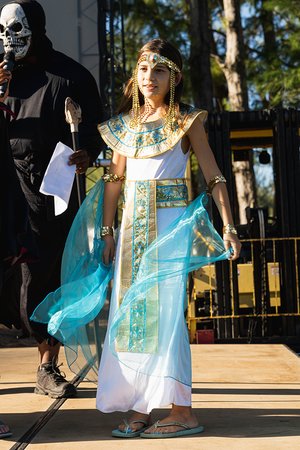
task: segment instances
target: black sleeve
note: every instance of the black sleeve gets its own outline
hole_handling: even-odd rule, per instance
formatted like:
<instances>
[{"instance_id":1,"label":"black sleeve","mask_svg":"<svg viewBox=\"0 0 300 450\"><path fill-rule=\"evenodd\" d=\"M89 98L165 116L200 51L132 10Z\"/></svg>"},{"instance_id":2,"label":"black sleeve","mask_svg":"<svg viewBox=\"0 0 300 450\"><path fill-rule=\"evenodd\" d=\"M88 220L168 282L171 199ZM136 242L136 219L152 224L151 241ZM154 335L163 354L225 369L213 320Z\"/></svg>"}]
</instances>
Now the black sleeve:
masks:
<instances>
[{"instance_id":1,"label":"black sleeve","mask_svg":"<svg viewBox=\"0 0 300 450\"><path fill-rule=\"evenodd\" d=\"M1 179L1 187L0 191L1 199L1 225L1 257L4 258L11 256L15 256L19 255L21 246L25 245L23 241L32 239L28 218L27 204L20 185L14 166L11 150L8 139L6 123L1 110L0 122L1 156L1 166L3 169Z\"/></svg>"}]
</instances>

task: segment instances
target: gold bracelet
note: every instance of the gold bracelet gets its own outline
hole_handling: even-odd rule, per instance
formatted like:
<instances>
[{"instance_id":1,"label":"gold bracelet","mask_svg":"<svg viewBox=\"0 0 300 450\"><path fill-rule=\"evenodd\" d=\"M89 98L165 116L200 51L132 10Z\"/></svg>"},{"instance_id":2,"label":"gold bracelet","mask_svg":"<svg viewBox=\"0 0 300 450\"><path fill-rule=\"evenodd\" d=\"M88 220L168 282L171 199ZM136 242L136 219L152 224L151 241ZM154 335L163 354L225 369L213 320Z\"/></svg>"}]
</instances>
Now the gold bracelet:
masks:
<instances>
[{"instance_id":1,"label":"gold bracelet","mask_svg":"<svg viewBox=\"0 0 300 450\"><path fill-rule=\"evenodd\" d=\"M216 184L221 183L219 182L226 183L226 181L225 177L221 174L222 175L217 175L211 179L208 183L207 188L207 193L208 195L212 195L212 192Z\"/></svg>"},{"instance_id":2,"label":"gold bracelet","mask_svg":"<svg viewBox=\"0 0 300 450\"><path fill-rule=\"evenodd\" d=\"M109 226L102 226L100 232L100 237L102 238L106 236L113 236L113 228Z\"/></svg>"},{"instance_id":3,"label":"gold bracelet","mask_svg":"<svg viewBox=\"0 0 300 450\"><path fill-rule=\"evenodd\" d=\"M124 176L120 176L116 174L112 174L108 173L103 175L102 178L104 182L120 182L124 181L126 177L123 175Z\"/></svg>"},{"instance_id":4,"label":"gold bracelet","mask_svg":"<svg viewBox=\"0 0 300 450\"><path fill-rule=\"evenodd\" d=\"M234 225L230 224L226 224L228 225L223 226L223 234L231 233L236 235L238 234L236 229Z\"/></svg>"}]
</instances>

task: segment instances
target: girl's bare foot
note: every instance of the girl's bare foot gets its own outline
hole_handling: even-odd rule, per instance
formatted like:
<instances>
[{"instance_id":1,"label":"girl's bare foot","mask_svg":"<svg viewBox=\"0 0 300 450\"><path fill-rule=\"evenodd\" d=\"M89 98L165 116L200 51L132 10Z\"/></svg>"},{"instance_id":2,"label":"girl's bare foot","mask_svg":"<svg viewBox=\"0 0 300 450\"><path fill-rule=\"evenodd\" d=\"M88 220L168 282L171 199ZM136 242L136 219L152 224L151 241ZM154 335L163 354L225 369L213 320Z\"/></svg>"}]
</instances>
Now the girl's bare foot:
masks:
<instances>
[{"instance_id":1,"label":"girl's bare foot","mask_svg":"<svg viewBox=\"0 0 300 450\"><path fill-rule=\"evenodd\" d=\"M176 425L166 425L172 422L177 422L182 423L186 425L191 428L195 428L199 426L198 421L196 417L193 413L191 407L187 407L174 405L173 404L171 412L167 417L159 421L159 425L167 424L165 425L167 426L156 428L155 424L144 431L145 434L150 433L174 433L178 431L182 431L183 427Z\"/></svg>"},{"instance_id":2,"label":"girl's bare foot","mask_svg":"<svg viewBox=\"0 0 300 450\"><path fill-rule=\"evenodd\" d=\"M150 414L144 414L134 411L133 413L128 420L124 420L124 422L118 426L120 431L125 431L128 426L129 426L131 431L133 432L138 431L151 423L150 420ZM143 420L140 423L139 420ZM146 426L145 424L146 421Z\"/></svg>"}]
</instances>

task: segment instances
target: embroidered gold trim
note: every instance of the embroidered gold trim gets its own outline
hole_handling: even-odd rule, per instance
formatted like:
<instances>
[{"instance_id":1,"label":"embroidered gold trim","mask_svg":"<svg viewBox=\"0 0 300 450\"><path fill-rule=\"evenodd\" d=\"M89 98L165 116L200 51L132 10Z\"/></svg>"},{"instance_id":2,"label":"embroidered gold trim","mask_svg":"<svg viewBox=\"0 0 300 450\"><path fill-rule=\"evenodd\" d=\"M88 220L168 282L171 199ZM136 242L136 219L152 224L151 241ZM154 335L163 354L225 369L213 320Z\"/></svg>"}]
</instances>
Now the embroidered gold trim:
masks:
<instances>
[{"instance_id":1,"label":"embroidered gold trim","mask_svg":"<svg viewBox=\"0 0 300 450\"><path fill-rule=\"evenodd\" d=\"M181 115L185 118L181 127L177 124L175 129L171 132L166 131L162 120L158 120L153 122L148 122L141 124L141 129L138 131L130 127L130 118L129 114L122 114L118 115L98 126L99 132L109 148L127 157L140 159L153 157L161 154L173 148L176 144L186 133L191 126L195 119L199 116L203 122L207 116L207 111L192 108L189 110L181 110Z\"/></svg>"},{"instance_id":2,"label":"embroidered gold trim","mask_svg":"<svg viewBox=\"0 0 300 450\"><path fill-rule=\"evenodd\" d=\"M188 191L186 181L182 179L175 179L171 180L161 180L162 182L158 181L156 187L156 204L157 208L167 208L178 207L184 207L188 205Z\"/></svg>"},{"instance_id":3,"label":"embroidered gold trim","mask_svg":"<svg viewBox=\"0 0 300 450\"><path fill-rule=\"evenodd\" d=\"M143 254L157 236L156 208L162 203L163 207L186 206L187 202L187 192L186 179L180 178L178 179L148 180L127 180L125 186L126 204L122 223L121 242L121 250L123 257L120 263L120 287L118 293L118 303L121 304L127 291L136 279ZM149 291L141 294L141 298L137 298L130 310L120 325L117 340L117 351L152 353L156 351L157 346L159 319L159 290L157 284Z\"/></svg>"},{"instance_id":4,"label":"embroidered gold trim","mask_svg":"<svg viewBox=\"0 0 300 450\"><path fill-rule=\"evenodd\" d=\"M121 245L121 251L124 256L120 264L120 288L118 294L118 301L120 305L127 291L136 278L141 260L144 253L149 246L157 236L156 213L156 196L155 181L146 181L134 181L126 182L126 205L122 224ZM150 353L156 351L158 334L158 313L159 303L158 286L155 286L151 291L143 295L143 297L137 300L122 322L117 337L117 351L146 352ZM147 342L149 346L145 349L144 342ZM147 317L152 320L147 321ZM157 320L153 320L156 316Z\"/></svg>"}]
</instances>

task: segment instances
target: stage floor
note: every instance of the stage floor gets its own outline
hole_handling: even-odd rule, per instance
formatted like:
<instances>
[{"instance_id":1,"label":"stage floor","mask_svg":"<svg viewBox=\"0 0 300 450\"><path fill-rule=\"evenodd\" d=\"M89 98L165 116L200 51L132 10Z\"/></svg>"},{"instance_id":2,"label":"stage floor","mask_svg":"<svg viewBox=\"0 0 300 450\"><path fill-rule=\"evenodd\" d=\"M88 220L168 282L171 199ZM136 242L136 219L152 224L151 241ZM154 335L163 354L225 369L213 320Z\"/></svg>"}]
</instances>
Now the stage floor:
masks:
<instances>
[{"instance_id":1,"label":"stage floor","mask_svg":"<svg viewBox=\"0 0 300 450\"><path fill-rule=\"evenodd\" d=\"M38 363L37 349L33 347L20 347L0 348L0 418L9 424L13 432L13 437L0 441L0 450L17 449L78 450L131 450L135 448L139 450L155 449L198 450L290 450L300 449L300 357L283 345L252 345L226 344L199 345L191 345L193 357L193 407L205 431L197 437L148 440L138 438L129 440L112 438L110 434L125 414L103 414L95 409L95 385L84 381L79 386L77 399L67 399L58 409L53 408L54 399L33 394L36 370ZM155 420L163 417L167 414L167 410L155 410L153 415ZM63 369L69 379L74 378L64 363ZM32 440L28 430L34 425L36 432ZM49 408L47 415L43 414Z\"/></svg>"}]
</instances>

